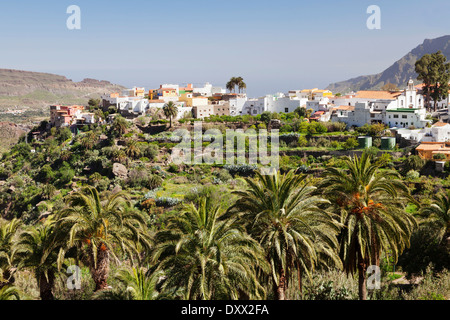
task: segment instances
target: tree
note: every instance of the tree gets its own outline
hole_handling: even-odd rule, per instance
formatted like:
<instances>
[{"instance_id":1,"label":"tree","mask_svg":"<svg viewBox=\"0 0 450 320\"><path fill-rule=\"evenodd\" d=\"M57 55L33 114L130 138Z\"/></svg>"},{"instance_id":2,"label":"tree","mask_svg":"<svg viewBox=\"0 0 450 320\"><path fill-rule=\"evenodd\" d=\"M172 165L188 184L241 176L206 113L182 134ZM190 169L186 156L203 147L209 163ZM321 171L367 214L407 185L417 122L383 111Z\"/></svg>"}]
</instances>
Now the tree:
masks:
<instances>
[{"instance_id":1,"label":"tree","mask_svg":"<svg viewBox=\"0 0 450 320\"><path fill-rule=\"evenodd\" d=\"M58 273L58 258L64 257L64 249L60 240L58 243L58 236L55 227L55 222L52 221L39 226L36 228L32 227L20 234L20 239L18 245L18 249L23 259L23 267L33 269L39 288L40 296L42 300L54 300L53 290L57 273Z\"/></svg>"},{"instance_id":2,"label":"tree","mask_svg":"<svg viewBox=\"0 0 450 320\"><path fill-rule=\"evenodd\" d=\"M126 286L126 290L131 293L132 300L156 300L159 295L157 288L161 278L165 275L161 271L150 273L149 271L145 271L143 267L137 268L133 267L132 269L123 269L119 270L116 276L119 281Z\"/></svg>"},{"instance_id":3,"label":"tree","mask_svg":"<svg viewBox=\"0 0 450 320\"><path fill-rule=\"evenodd\" d=\"M416 155L412 155L407 157L404 161L402 161L401 169L400 170L401 174L406 175L408 172L412 170L417 171L421 171L425 164L425 160L420 157L421 156Z\"/></svg>"},{"instance_id":4,"label":"tree","mask_svg":"<svg viewBox=\"0 0 450 320\"><path fill-rule=\"evenodd\" d=\"M97 137L98 138L95 132L93 131L89 131L82 136L80 140L80 143L85 149L90 150L94 147L97 141Z\"/></svg>"},{"instance_id":5,"label":"tree","mask_svg":"<svg viewBox=\"0 0 450 320\"><path fill-rule=\"evenodd\" d=\"M242 90L246 89L246 85L242 77L232 77L227 83L225 88L231 92L234 91L234 93L237 85L240 94L241 90Z\"/></svg>"},{"instance_id":6,"label":"tree","mask_svg":"<svg viewBox=\"0 0 450 320\"><path fill-rule=\"evenodd\" d=\"M105 201L101 200L100 195L96 189L91 187L87 187L70 195L66 200L67 207L59 213L57 227L60 232L67 235L66 244L68 248L77 248L81 258L88 266L95 284L95 292L107 288L107 280L109 272L109 263L111 258L118 259L113 248L117 247L133 261L140 256L136 245L140 243L146 247L150 245L143 216L138 211L131 209L127 193L120 192L109 195Z\"/></svg>"},{"instance_id":7,"label":"tree","mask_svg":"<svg viewBox=\"0 0 450 320\"><path fill-rule=\"evenodd\" d=\"M397 87L398 86L389 82L387 82L381 89L381 90L388 91L399 91L399 88Z\"/></svg>"},{"instance_id":8,"label":"tree","mask_svg":"<svg viewBox=\"0 0 450 320\"><path fill-rule=\"evenodd\" d=\"M125 148L125 153L128 157L133 158L139 158L139 157L141 154L141 149L138 147L137 142L136 140L131 139L127 141L126 150Z\"/></svg>"},{"instance_id":9,"label":"tree","mask_svg":"<svg viewBox=\"0 0 450 320\"><path fill-rule=\"evenodd\" d=\"M445 240L450 237L450 191L442 192L438 194L433 196L433 200L431 204L426 206L421 209L421 215L428 219L424 222L430 222L436 226L439 231L439 238Z\"/></svg>"},{"instance_id":10,"label":"tree","mask_svg":"<svg viewBox=\"0 0 450 320\"><path fill-rule=\"evenodd\" d=\"M329 265L335 264L340 267L340 261L336 251L338 244L336 235L339 231L339 225L331 214L319 208L329 202L313 194L317 189L307 183L305 175L295 175L293 170L286 174L264 175L258 172L255 180L246 178L248 190L234 192L239 198L229 210L228 214L237 216L244 221L247 231L254 239L258 241L264 250L266 259L271 267L270 278L273 285L274 293L278 300L285 300L289 281L291 280L296 272L301 290L301 271L309 275L314 268L326 259Z\"/></svg>"},{"instance_id":11,"label":"tree","mask_svg":"<svg viewBox=\"0 0 450 320\"><path fill-rule=\"evenodd\" d=\"M152 255L152 261L157 263L159 270L163 270L167 276L162 290L170 291L188 300L201 299L207 300L220 299L237 299L243 296L259 299L265 296L264 290L257 280L256 267L260 267L266 270L267 266L263 258L261 249L257 242L250 238L236 222L234 218L220 220L223 213L217 205L211 206L206 205L210 202L207 198L202 198L198 207L191 203L185 207L183 214L170 217L167 222L167 228L156 235L156 245Z\"/></svg>"},{"instance_id":12,"label":"tree","mask_svg":"<svg viewBox=\"0 0 450 320\"><path fill-rule=\"evenodd\" d=\"M178 112L178 110L174 103L171 101L168 102L168 103L164 105L163 110L165 117L170 119L170 128L172 128L172 118L177 116Z\"/></svg>"},{"instance_id":13,"label":"tree","mask_svg":"<svg viewBox=\"0 0 450 320\"><path fill-rule=\"evenodd\" d=\"M21 259L17 254L15 243L16 239L18 235L22 224L20 220L14 219L10 221L6 221L0 218L0 289L5 286L12 285L15 283L15 273L17 270L17 265Z\"/></svg>"},{"instance_id":14,"label":"tree","mask_svg":"<svg viewBox=\"0 0 450 320\"><path fill-rule=\"evenodd\" d=\"M116 116L114 120L111 128L114 133L115 133L120 137L125 134L129 126L129 124L127 120L121 116Z\"/></svg>"},{"instance_id":15,"label":"tree","mask_svg":"<svg viewBox=\"0 0 450 320\"><path fill-rule=\"evenodd\" d=\"M93 99L91 98L88 102L88 104L89 106L94 108L98 108L98 105L99 107L101 101L99 100L101 99Z\"/></svg>"},{"instance_id":16,"label":"tree","mask_svg":"<svg viewBox=\"0 0 450 320\"><path fill-rule=\"evenodd\" d=\"M369 265L379 265L379 259L382 251L389 251L395 262L404 249L409 246L411 233L417 224L414 218L406 212L405 207L407 203L413 201L409 194L408 189L399 178L398 172L390 171L379 171L379 164L372 163L370 157L366 152L360 157L349 157L345 160L348 170L331 167L326 169L319 187L332 204L336 213L340 215L340 220L344 227L340 235L340 255L346 272L352 274L358 271L359 277L359 296L361 300L367 299L366 272Z\"/></svg>"},{"instance_id":17,"label":"tree","mask_svg":"<svg viewBox=\"0 0 450 320\"><path fill-rule=\"evenodd\" d=\"M16 287L11 286L7 285L9 286L0 287L0 301L13 300L13 299L18 300L20 300L20 296L19 292Z\"/></svg>"},{"instance_id":18,"label":"tree","mask_svg":"<svg viewBox=\"0 0 450 320\"><path fill-rule=\"evenodd\" d=\"M429 108L432 97L434 101L434 110L436 113L437 102L448 97L450 74L450 63L447 63L447 58L443 55L441 51L439 51L433 54L426 54L415 63L415 70L418 75L417 79L423 81L424 86L423 89L426 95L426 103Z\"/></svg>"}]
</instances>

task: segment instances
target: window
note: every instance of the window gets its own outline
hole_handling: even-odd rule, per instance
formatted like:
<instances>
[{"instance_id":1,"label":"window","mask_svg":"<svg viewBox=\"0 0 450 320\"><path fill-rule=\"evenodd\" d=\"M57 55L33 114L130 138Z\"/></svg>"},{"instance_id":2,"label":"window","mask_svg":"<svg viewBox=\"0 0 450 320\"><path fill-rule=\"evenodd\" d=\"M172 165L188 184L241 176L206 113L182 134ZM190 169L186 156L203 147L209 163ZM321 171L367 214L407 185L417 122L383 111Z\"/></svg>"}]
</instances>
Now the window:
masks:
<instances>
[{"instance_id":1,"label":"window","mask_svg":"<svg viewBox=\"0 0 450 320\"><path fill-rule=\"evenodd\" d=\"M407 115L402 115L402 117L403 119L407 119Z\"/></svg>"},{"instance_id":2,"label":"window","mask_svg":"<svg viewBox=\"0 0 450 320\"><path fill-rule=\"evenodd\" d=\"M399 118L399 116L397 115L393 115L393 118Z\"/></svg>"},{"instance_id":3,"label":"window","mask_svg":"<svg viewBox=\"0 0 450 320\"><path fill-rule=\"evenodd\" d=\"M285 108L285 113L288 113L289 111L289 109L287 108Z\"/></svg>"},{"instance_id":4,"label":"window","mask_svg":"<svg viewBox=\"0 0 450 320\"><path fill-rule=\"evenodd\" d=\"M410 98L410 103L414 102L413 101L412 95Z\"/></svg>"}]
</instances>

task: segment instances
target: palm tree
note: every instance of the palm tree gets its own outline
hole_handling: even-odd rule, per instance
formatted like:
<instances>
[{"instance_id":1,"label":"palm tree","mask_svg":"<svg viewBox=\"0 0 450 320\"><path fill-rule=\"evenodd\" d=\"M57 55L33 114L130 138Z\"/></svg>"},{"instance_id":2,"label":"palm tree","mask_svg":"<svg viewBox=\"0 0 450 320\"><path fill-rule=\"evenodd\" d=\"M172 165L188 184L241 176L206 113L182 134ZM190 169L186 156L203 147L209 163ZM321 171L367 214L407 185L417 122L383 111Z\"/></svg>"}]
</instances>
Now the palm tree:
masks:
<instances>
[{"instance_id":1,"label":"palm tree","mask_svg":"<svg viewBox=\"0 0 450 320\"><path fill-rule=\"evenodd\" d=\"M230 91L230 94L235 88L235 82L236 81L232 80L236 78L232 78L231 80L227 82L226 87L226 89Z\"/></svg>"},{"instance_id":2,"label":"palm tree","mask_svg":"<svg viewBox=\"0 0 450 320\"><path fill-rule=\"evenodd\" d=\"M248 233L261 244L265 252L265 256L271 267L271 280L276 298L280 300L285 300L289 281L297 271L299 283L299 290L301 290L301 270L309 274L325 257L339 266L340 261L335 249L339 246L335 235L339 232L339 225L331 215L319 207L329 202L312 194L317 189L305 182L305 176L295 175L293 171L286 174L264 175L258 172L255 180L247 178L248 189L244 191L238 191L232 192L239 197L235 204L229 209L228 215L238 215L246 224Z\"/></svg>"},{"instance_id":3,"label":"palm tree","mask_svg":"<svg viewBox=\"0 0 450 320\"><path fill-rule=\"evenodd\" d=\"M138 146L136 140L131 139L127 141L127 145L125 151L125 153L128 157L133 158L138 158L141 154L141 150Z\"/></svg>"},{"instance_id":4,"label":"palm tree","mask_svg":"<svg viewBox=\"0 0 450 320\"><path fill-rule=\"evenodd\" d=\"M114 120L111 128L113 132L114 133L115 133L120 137L125 134L129 126L129 124L127 120L124 117L120 116L116 116Z\"/></svg>"},{"instance_id":5,"label":"palm tree","mask_svg":"<svg viewBox=\"0 0 450 320\"><path fill-rule=\"evenodd\" d=\"M139 257L137 243L149 248L150 244L147 234L145 222L143 217L138 211L131 209L128 196L123 191L109 195L106 201L102 201L97 190L91 187L86 187L82 191L71 194L67 199L67 207L60 212L58 220L58 230L67 234L67 247L76 247L79 251L81 258L88 266L96 286L95 292L107 288L107 280L109 272L109 265L111 257L119 261L114 250L115 246L120 248L122 252L134 262L134 257Z\"/></svg>"},{"instance_id":6,"label":"palm tree","mask_svg":"<svg viewBox=\"0 0 450 320\"><path fill-rule=\"evenodd\" d=\"M14 219L8 222L4 220L0 219L0 288L10 285L14 284L15 280L15 276L14 275L17 270L17 264L19 263L20 259L17 254L15 243L17 237L22 224L20 220Z\"/></svg>"},{"instance_id":7,"label":"palm tree","mask_svg":"<svg viewBox=\"0 0 450 320\"><path fill-rule=\"evenodd\" d=\"M1 288L0 289L0 301L11 300L15 299L16 300L20 300L20 296L19 292L16 287L10 286L9 285Z\"/></svg>"},{"instance_id":8,"label":"palm tree","mask_svg":"<svg viewBox=\"0 0 450 320\"><path fill-rule=\"evenodd\" d=\"M442 192L438 194L433 196L433 202L429 205L421 209L421 214L427 219L423 222L430 222L434 224L438 227L439 233L439 238L447 241L447 245L450 244L450 191L445 192L447 193Z\"/></svg>"},{"instance_id":9,"label":"palm tree","mask_svg":"<svg viewBox=\"0 0 450 320\"><path fill-rule=\"evenodd\" d=\"M207 207L207 198L201 198L198 208L192 203L186 206L182 214L169 218L166 230L159 232L156 236L156 244L152 256L153 262L157 263L159 270L165 271L166 279L163 286L163 290L170 291L175 295L179 295L186 300L201 299L207 300L216 299L237 299L244 296L259 298L264 297L265 293L257 278L256 267L267 269L261 250L257 242L244 233L241 227L237 226L234 219L219 220L224 213L217 206Z\"/></svg>"},{"instance_id":10,"label":"palm tree","mask_svg":"<svg viewBox=\"0 0 450 320\"><path fill-rule=\"evenodd\" d=\"M56 276L59 270L58 267L58 259L64 257L64 251L60 241L58 242L54 221L47 221L45 224L41 225L36 228L32 227L21 234L18 244L18 249L20 254L23 258L22 266L26 268L30 268L34 270L35 275L39 288L41 300L54 300L53 289Z\"/></svg>"},{"instance_id":11,"label":"palm tree","mask_svg":"<svg viewBox=\"0 0 450 320\"><path fill-rule=\"evenodd\" d=\"M172 126L172 118L177 116L178 112L178 110L174 102L170 101L168 103L164 105L163 110L165 117L170 119L170 129Z\"/></svg>"},{"instance_id":12,"label":"palm tree","mask_svg":"<svg viewBox=\"0 0 450 320\"><path fill-rule=\"evenodd\" d=\"M389 250L395 261L404 249L409 246L411 233L417 224L414 218L405 211L405 205L414 200L410 197L408 189L399 178L399 173L391 171L379 171L379 164L371 162L371 156L365 152L361 157L347 158L346 163L348 170L330 167L325 170L319 188L334 206L344 227L340 236L340 255L346 272L354 274L358 269L359 277L359 296L361 300L367 299L366 278L366 270L369 265L379 265L379 258L383 250Z\"/></svg>"},{"instance_id":13,"label":"palm tree","mask_svg":"<svg viewBox=\"0 0 450 320\"><path fill-rule=\"evenodd\" d=\"M94 131L90 131L82 136L80 140L81 145L86 149L91 150L95 145L98 137Z\"/></svg>"},{"instance_id":14,"label":"palm tree","mask_svg":"<svg viewBox=\"0 0 450 320\"><path fill-rule=\"evenodd\" d=\"M131 270L127 269L123 269L119 270L116 276L120 282L124 284L128 288L126 289L131 295L133 300L154 300L158 298L159 294L156 288L163 276L163 273L160 271L149 274L142 268L137 268L133 267Z\"/></svg>"},{"instance_id":15,"label":"palm tree","mask_svg":"<svg viewBox=\"0 0 450 320\"><path fill-rule=\"evenodd\" d=\"M242 79L238 84L239 92L243 91L242 92L247 88L246 84Z\"/></svg>"}]
</instances>

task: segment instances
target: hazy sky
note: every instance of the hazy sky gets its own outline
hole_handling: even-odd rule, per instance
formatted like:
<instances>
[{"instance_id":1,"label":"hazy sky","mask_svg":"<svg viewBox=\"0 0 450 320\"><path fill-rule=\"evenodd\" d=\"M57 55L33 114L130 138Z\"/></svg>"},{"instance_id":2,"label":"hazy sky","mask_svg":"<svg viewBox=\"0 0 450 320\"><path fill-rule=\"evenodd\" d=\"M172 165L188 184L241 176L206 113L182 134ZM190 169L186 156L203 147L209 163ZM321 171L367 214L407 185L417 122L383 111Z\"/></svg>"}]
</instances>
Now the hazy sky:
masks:
<instances>
[{"instance_id":1,"label":"hazy sky","mask_svg":"<svg viewBox=\"0 0 450 320\"><path fill-rule=\"evenodd\" d=\"M278 0L274 1L258 0L194 0L186 1L176 0L156 1L130 0L126 1L112 0L71 1L25 0L8 1L2 0L0 4L0 67L61 74L75 81L88 77L129 86L157 87L162 83L192 83L199 85L207 81L222 86L233 76L241 76L246 80L249 96L313 87L324 88L330 83L361 75L381 72L427 38L436 38L450 33L450 0L394 0L379 1L351 0L327 1ZM81 7L81 30L70 30L66 28L67 8L70 4ZM365 12L370 4L381 7L381 30L369 30L365 24L370 15Z\"/></svg>"}]
</instances>

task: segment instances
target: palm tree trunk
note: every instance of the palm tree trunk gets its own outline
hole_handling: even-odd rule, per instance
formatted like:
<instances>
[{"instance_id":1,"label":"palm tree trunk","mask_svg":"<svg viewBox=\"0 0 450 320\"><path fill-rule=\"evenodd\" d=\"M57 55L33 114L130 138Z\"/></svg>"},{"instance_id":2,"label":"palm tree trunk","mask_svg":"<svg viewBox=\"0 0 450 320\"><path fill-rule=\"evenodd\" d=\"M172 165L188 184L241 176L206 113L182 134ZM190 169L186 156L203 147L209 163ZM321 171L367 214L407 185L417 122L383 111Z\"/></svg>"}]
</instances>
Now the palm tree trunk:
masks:
<instances>
[{"instance_id":1,"label":"palm tree trunk","mask_svg":"<svg viewBox=\"0 0 450 320\"><path fill-rule=\"evenodd\" d=\"M286 287L286 278L284 272L284 270L281 270L281 274L280 276L278 285L276 287L276 294L277 300L287 300L286 297L286 291L285 293Z\"/></svg>"},{"instance_id":2,"label":"palm tree trunk","mask_svg":"<svg viewBox=\"0 0 450 320\"><path fill-rule=\"evenodd\" d=\"M106 289L108 287L107 280L109 273L109 250L103 250L99 249L97 255L97 264L95 265L93 257L91 255L91 264L90 269L93 280L95 283L95 292Z\"/></svg>"},{"instance_id":3,"label":"palm tree trunk","mask_svg":"<svg viewBox=\"0 0 450 320\"><path fill-rule=\"evenodd\" d=\"M44 272L41 272L39 278L39 286L40 296L41 300L54 300L54 296L52 291L54 286L54 284L55 276L53 271L48 271L46 276Z\"/></svg>"},{"instance_id":4,"label":"palm tree trunk","mask_svg":"<svg viewBox=\"0 0 450 320\"><path fill-rule=\"evenodd\" d=\"M300 267L300 263L298 262L297 263L298 280L298 284L299 290L300 295L302 295L302 276Z\"/></svg>"},{"instance_id":5,"label":"palm tree trunk","mask_svg":"<svg viewBox=\"0 0 450 320\"><path fill-rule=\"evenodd\" d=\"M358 252L358 263L359 287L359 299L362 300L366 300L367 298L366 276L366 269L367 267L365 262L359 249Z\"/></svg>"}]
</instances>

